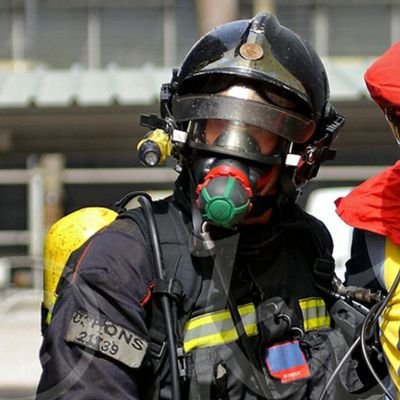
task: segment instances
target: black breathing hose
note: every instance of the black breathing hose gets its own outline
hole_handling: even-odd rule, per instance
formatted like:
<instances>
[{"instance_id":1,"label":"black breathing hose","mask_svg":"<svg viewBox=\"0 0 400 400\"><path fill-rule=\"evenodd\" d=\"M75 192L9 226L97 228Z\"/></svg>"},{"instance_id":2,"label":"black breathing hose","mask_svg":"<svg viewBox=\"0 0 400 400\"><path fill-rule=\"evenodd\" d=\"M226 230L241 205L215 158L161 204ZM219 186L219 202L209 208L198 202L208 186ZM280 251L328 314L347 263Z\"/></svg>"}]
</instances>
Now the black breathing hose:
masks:
<instances>
[{"instance_id":1,"label":"black breathing hose","mask_svg":"<svg viewBox=\"0 0 400 400\"><path fill-rule=\"evenodd\" d=\"M179 373L177 352L172 313L171 299L166 295L160 294L160 300L162 309L164 316L166 335L168 346L168 353L170 362L170 366L172 386L172 398L175 400L180 400L181 398L180 378ZM148 227L152 247L154 255L155 267L156 277L161 280L165 279L160 243L150 198L150 196L144 193L140 193L138 196L138 200L143 210Z\"/></svg>"}]
</instances>

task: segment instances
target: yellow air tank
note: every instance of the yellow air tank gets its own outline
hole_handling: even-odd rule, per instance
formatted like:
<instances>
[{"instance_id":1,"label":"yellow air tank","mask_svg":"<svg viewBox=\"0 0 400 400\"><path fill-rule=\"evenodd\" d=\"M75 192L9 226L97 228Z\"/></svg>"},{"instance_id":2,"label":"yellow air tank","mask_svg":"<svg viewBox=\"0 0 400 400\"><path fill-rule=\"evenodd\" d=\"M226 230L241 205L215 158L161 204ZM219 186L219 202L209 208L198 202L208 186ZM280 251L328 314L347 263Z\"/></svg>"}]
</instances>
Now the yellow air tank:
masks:
<instances>
[{"instance_id":1,"label":"yellow air tank","mask_svg":"<svg viewBox=\"0 0 400 400\"><path fill-rule=\"evenodd\" d=\"M87 207L78 210L67 215L55 222L50 229L45 239L44 248L44 261L43 284L44 291L43 298L43 305L47 313L46 320L47 325L51 322L52 312L56 299L56 289L65 265L71 253L82 245L85 241L102 228L111 223L116 218L117 213L111 209L99 207Z\"/></svg>"}]
</instances>

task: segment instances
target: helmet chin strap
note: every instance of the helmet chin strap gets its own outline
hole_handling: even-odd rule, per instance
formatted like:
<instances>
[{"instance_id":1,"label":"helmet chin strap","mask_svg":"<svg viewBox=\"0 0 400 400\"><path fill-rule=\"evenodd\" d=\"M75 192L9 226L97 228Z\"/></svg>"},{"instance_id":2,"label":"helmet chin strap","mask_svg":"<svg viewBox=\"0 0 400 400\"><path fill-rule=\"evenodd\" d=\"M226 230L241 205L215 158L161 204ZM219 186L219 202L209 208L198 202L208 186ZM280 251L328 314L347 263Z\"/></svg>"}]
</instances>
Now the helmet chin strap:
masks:
<instances>
[{"instance_id":1,"label":"helmet chin strap","mask_svg":"<svg viewBox=\"0 0 400 400\"><path fill-rule=\"evenodd\" d=\"M296 186L294 182L291 174L287 167L284 167L281 171L279 177L279 191L281 192L282 196L286 197L287 200L292 201L296 201L300 193L299 189Z\"/></svg>"},{"instance_id":2,"label":"helmet chin strap","mask_svg":"<svg viewBox=\"0 0 400 400\"><path fill-rule=\"evenodd\" d=\"M277 203L279 196L278 194L273 194L271 195L260 196L258 195L253 196L251 201L252 205L252 207L250 211L247 216L247 218L250 218L262 216L266 211L275 207Z\"/></svg>"}]
</instances>

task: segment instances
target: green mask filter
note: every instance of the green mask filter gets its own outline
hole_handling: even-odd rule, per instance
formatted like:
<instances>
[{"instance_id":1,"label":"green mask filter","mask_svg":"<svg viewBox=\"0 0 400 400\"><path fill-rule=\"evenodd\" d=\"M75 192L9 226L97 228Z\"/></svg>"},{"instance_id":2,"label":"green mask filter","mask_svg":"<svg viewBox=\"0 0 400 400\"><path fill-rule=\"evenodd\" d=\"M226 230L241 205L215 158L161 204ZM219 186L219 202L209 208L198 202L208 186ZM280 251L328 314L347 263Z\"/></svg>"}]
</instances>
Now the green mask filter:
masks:
<instances>
[{"instance_id":1,"label":"green mask filter","mask_svg":"<svg viewBox=\"0 0 400 400\"><path fill-rule=\"evenodd\" d=\"M204 219L213 224L227 228L231 228L244 220L248 213L250 208L250 199L252 196L252 191L250 186L250 182L247 176L242 170L231 164L221 164L211 169L204 179L203 183L197 186L197 190L198 198L196 202L202 213Z\"/></svg>"}]
</instances>

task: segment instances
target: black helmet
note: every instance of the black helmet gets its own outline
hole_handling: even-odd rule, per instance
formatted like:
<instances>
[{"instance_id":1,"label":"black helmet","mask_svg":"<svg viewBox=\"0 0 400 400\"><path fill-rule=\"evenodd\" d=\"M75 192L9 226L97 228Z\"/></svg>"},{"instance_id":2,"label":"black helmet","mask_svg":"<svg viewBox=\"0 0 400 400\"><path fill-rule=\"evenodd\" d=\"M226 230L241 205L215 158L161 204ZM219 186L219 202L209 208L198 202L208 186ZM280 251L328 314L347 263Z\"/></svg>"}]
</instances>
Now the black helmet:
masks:
<instances>
[{"instance_id":1,"label":"black helmet","mask_svg":"<svg viewBox=\"0 0 400 400\"><path fill-rule=\"evenodd\" d=\"M231 22L216 28L201 38L191 49L184 60L173 82L175 93L179 96L189 93L211 91L215 93L231 85L239 80L250 83L261 92L272 92L293 101L316 121L322 116L329 94L329 87L324 66L314 50L295 33L281 25L275 16L265 13L257 15L254 19Z\"/></svg>"},{"instance_id":2,"label":"black helmet","mask_svg":"<svg viewBox=\"0 0 400 400\"><path fill-rule=\"evenodd\" d=\"M265 129L286 139L285 156L290 153L285 162L295 169L294 178L297 184L303 183L317 174L320 162L332 157L335 152L328 148L345 119L336 113L329 103L329 86L325 69L319 57L310 45L289 29L281 25L275 16L267 13L260 13L251 20L241 20L228 23L214 29L200 39L190 50L179 69L175 71L170 84L162 87L161 110L163 117L170 116L180 129L187 130L189 122L216 119L237 121ZM241 98L220 95L223 91L239 83L254 90L264 101L245 101ZM189 131L189 147L201 147L202 143L194 141ZM218 152L218 148L208 146L209 150ZM267 163L271 161L270 157L265 159ZM263 161L262 157L255 161Z\"/></svg>"}]
</instances>

